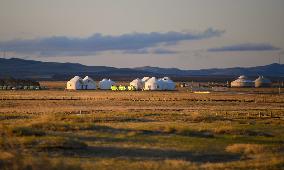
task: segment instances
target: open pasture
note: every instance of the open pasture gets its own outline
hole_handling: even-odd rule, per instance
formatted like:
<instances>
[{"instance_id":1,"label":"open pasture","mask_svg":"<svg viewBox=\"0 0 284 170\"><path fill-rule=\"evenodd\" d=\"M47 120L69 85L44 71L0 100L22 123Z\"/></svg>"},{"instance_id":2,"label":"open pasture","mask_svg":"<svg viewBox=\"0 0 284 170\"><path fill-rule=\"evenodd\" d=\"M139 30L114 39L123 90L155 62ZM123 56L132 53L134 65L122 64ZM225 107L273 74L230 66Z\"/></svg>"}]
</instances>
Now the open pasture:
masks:
<instances>
[{"instance_id":1,"label":"open pasture","mask_svg":"<svg viewBox=\"0 0 284 170\"><path fill-rule=\"evenodd\" d=\"M207 94L195 94L182 90L167 92L156 92L136 91L130 92L90 91L41 90L43 91L0 91L0 169L149 169L284 169L284 96L273 94L234 94L218 92ZM54 88L62 85L54 83Z\"/></svg>"}]
</instances>

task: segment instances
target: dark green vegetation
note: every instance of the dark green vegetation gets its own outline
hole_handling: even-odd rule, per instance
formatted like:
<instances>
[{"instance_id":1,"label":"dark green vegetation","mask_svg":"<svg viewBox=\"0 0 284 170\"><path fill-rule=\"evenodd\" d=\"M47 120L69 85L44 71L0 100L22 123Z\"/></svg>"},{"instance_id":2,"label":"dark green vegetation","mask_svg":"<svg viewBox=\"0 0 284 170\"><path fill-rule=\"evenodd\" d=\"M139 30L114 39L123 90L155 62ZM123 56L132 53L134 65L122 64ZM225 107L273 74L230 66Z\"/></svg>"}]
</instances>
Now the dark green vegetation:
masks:
<instances>
[{"instance_id":1,"label":"dark green vegetation","mask_svg":"<svg viewBox=\"0 0 284 170\"><path fill-rule=\"evenodd\" d=\"M82 91L53 91L0 91L0 106L0 169L120 169L227 169L284 169L284 97L279 95L261 94L227 94L223 93L197 94L182 91L168 92L124 92Z\"/></svg>"}]
</instances>

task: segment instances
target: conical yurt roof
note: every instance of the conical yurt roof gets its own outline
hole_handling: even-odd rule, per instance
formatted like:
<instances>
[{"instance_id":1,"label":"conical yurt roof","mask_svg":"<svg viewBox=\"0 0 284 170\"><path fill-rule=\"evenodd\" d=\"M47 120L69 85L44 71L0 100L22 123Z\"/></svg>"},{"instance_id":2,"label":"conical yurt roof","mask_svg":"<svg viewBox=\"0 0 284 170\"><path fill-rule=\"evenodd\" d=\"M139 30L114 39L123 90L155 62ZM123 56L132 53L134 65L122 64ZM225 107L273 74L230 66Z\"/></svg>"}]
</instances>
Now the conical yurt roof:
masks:
<instances>
[{"instance_id":1,"label":"conical yurt roof","mask_svg":"<svg viewBox=\"0 0 284 170\"><path fill-rule=\"evenodd\" d=\"M239 79L246 79L248 78L244 75L242 75L237 78Z\"/></svg>"},{"instance_id":2,"label":"conical yurt roof","mask_svg":"<svg viewBox=\"0 0 284 170\"><path fill-rule=\"evenodd\" d=\"M108 80L107 78L103 78L101 81L101 82L105 81L109 81Z\"/></svg>"},{"instance_id":3,"label":"conical yurt roof","mask_svg":"<svg viewBox=\"0 0 284 170\"><path fill-rule=\"evenodd\" d=\"M246 76L242 75L240 76L239 77L239 78L232 82L249 82L247 83L252 82L254 81L249 80Z\"/></svg>"},{"instance_id":4,"label":"conical yurt roof","mask_svg":"<svg viewBox=\"0 0 284 170\"><path fill-rule=\"evenodd\" d=\"M113 84L115 82L110 79L108 79L109 82Z\"/></svg>"},{"instance_id":5,"label":"conical yurt roof","mask_svg":"<svg viewBox=\"0 0 284 170\"><path fill-rule=\"evenodd\" d=\"M81 83L82 79L82 78L78 76L73 77L70 81L71 82L75 82L80 81Z\"/></svg>"},{"instance_id":6,"label":"conical yurt roof","mask_svg":"<svg viewBox=\"0 0 284 170\"><path fill-rule=\"evenodd\" d=\"M141 82L143 81L138 78L137 78L132 81L130 82L133 83L143 83Z\"/></svg>"},{"instance_id":7,"label":"conical yurt roof","mask_svg":"<svg viewBox=\"0 0 284 170\"><path fill-rule=\"evenodd\" d=\"M114 81L110 80L112 79L107 79L106 78L102 79L99 83L103 83L104 85L104 83L109 84L114 84Z\"/></svg>"},{"instance_id":8,"label":"conical yurt roof","mask_svg":"<svg viewBox=\"0 0 284 170\"><path fill-rule=\"evenodd\" d=\"M149 77L144 77L143 76L142 81L145 82L151 78Z\"/></svg>"},{"instance_id":9,"label":"conical yurt roof","mask_svg":"<svg viewBox=\"0 0 284 170\"><path fill-rule=\"evenodd\" d=\"M262 76L260 76L254 81L257 83L270 83L272 82L268 79Z\"/></svg>"},{"instance_id":10,"label":"conical yurt roof","mask_svg":"<svg viewBox=\"0 0 284 170\"><path fill-rule=\"evenodd\" d=\"M86 81L87 80L94 81L91 77L87 76L84 76L86 77L82 80Z\"/></svg>"},{"instance_id":11,"label":"conical yurt roof","mask_svg":"<svg viewBox=\"0 0 284 170\"><path fill-rule=\"evenodd\" d=\"M153 77L149 79L145 82L149 83L152 83L157 82L157 78L155 77Z\"/></svg>"}]
</instances>

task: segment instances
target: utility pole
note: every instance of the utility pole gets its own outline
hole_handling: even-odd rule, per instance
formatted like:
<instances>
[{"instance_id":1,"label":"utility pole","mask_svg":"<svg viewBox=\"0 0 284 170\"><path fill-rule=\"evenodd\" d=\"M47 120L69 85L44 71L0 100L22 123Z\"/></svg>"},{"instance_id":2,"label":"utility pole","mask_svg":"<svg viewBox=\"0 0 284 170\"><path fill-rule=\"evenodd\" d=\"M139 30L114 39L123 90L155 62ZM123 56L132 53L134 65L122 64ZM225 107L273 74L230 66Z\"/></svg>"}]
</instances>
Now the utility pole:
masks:
<instances>
[{"instance_id":1,"label":"utility pole","mask_svg":"<svg viewBox=\"0 0 284 170\"><path fill-rule=\"evenodd\" d=\"M281 93L281 86L280 79L279 77L278 83L279 87L278 88L279 96ZM280 60L282 59L280 59L281 54L279 54L278 58L279 56L278 60L279 59L278 61L279 63L279 67L281 65L281 61Z\"/></svg>"}]
</instances>

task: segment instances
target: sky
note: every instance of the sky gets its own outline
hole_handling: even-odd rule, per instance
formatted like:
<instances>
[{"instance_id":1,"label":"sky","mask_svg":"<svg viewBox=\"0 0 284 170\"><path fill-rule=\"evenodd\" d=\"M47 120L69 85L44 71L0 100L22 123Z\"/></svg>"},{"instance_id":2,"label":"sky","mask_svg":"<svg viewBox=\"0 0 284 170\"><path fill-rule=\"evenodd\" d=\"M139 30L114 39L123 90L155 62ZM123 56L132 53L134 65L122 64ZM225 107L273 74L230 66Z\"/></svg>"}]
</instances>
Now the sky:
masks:
<instances>
[{"instance_id":1,"label":"sky","mask_svg":"<svg viewBox=\"0 0 284 170\"><path fill-rule=\"evenodd\" d=\"M284 63L284 0L278 0L144 0L24 0L0 0L0 57L9 58L13 57L43 61L58 62L72 62L95 66L133 67L152 66L186 69L222 68L233 67L248 67L277 63L280 57Z\"/></svg>"}]
</instances>

